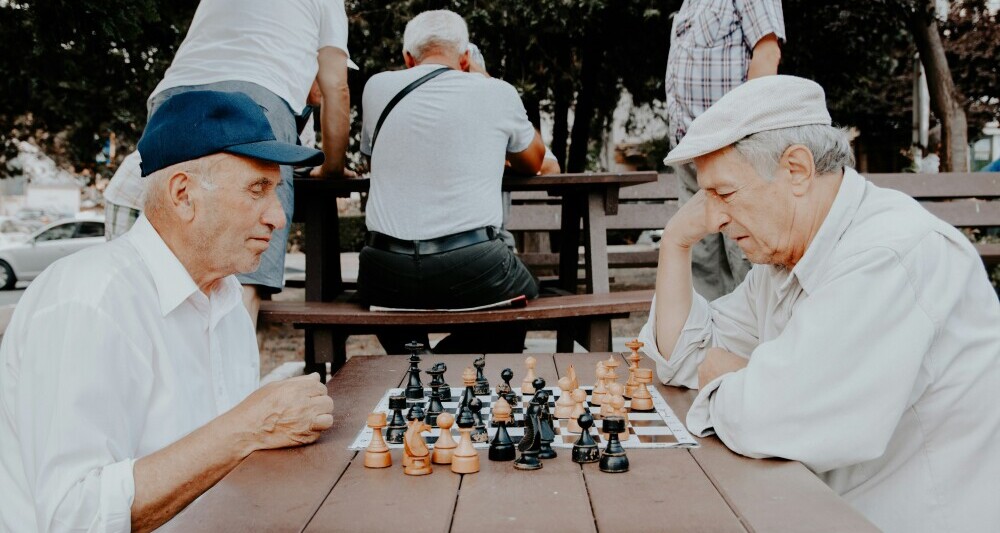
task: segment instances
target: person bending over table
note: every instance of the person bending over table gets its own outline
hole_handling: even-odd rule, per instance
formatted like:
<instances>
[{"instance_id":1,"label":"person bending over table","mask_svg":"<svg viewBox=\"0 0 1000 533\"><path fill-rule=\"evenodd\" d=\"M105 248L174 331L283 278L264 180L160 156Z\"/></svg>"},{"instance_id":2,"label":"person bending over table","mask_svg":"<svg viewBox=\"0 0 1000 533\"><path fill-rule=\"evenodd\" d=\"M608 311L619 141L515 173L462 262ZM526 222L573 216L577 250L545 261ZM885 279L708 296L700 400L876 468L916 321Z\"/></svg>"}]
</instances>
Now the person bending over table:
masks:
<instances>
[{"instance_id":1,"label":"person bending over table","mask_svg":"<svg viewBox=\"0 0 1000 533\"><path fill-rule=\"evenodd\" d=\"M528 270L498 236L502 221L501 185L506 159L517 173L535 175L540 169L545 149L514 87L501 80L469 73L468 31L464 19L449 10L423 12L409 21L404 32L403 55L407 70L378 73L367 82L363 95L362 152L370 157L371 185L365 217L370 236L359 257L358 294L368 304L399 308L460 308L484 305L520 295L537 297L538 285ZM491 352L522 352L525 334L523 325L484 326L473 332L456 333L440 341L434 351L448 353L483 351L487 338ZM426 341L426 331L378 335L387 353L405 353L404 343L414 339ZM406 94L405 87L434 72L435 76ZM399 101L386 115L384 111L393 99Z\"/></svg>"},{"instance_id":2,"label":"person bending over table","mask_svg":"<svg viewBox=\"0 0 1000 533\"><path fill-rule=\"evenodd\" d=\"M778 457L800 461L881 529L901 532L988 531L1000 524L997 496L1000 477L1000 306L978 255L963 233L932 215L904 193L875 187L852 168L853 156L846 131L832 127L822 87L811 81L787 75L754 79L732 90L693 122L686 136L665 158L668 165L694 161L701 190L669 220L661 239L655 298L641 337L663 383L700 389L686 419L690 430L701 437L714 432L729 449L752 458ZM735 240L755 266L734 292L709 303L692 288L691 249L702 238L720 232Z\"/></svg>"},{"instance_id":3,"label":"person bending over table","mask_svg":"<svg viewBox=\"0 0 1000 533\"><path fill-rule=\"evenodd\" d=\"M4 499L0 520L3 531L147 531L162 525L256 450L309 444L332 424L332 401L316 374L288 379L259 388L259 357L254 330L235 273L254 271L274 232L286 223L276 189L282 179L278 164L319 164L323 153L277 140L262 109L242 93L191 91L168 98L152 116L138 145L148 186L143 213L125 236L57 261L32 283L19 302L0 349L0 491Z\"/></svg>"}]
</instances>

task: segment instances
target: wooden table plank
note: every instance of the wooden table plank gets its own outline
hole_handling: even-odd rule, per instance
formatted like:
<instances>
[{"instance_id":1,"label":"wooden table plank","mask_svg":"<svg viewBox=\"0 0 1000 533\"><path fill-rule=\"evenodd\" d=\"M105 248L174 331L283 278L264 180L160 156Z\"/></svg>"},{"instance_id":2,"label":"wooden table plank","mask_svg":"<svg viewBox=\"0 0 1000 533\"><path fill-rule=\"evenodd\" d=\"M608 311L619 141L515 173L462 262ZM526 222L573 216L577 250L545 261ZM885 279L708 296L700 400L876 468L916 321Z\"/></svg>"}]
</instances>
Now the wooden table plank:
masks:
<instances>
[{"instance_id":1,"label":"wooden table plank","mask_svg":"<svg viewBox=\"0 0 1000 533\"><path fill-rule=\"evenodd\" d=\"M399 386L407 366L404 358L388 356L360 356L351 359L330 381L327 386L334 401L334 425L314 444L298 448L256 452L165 526L164 531L298 531L309 521L356 453L346 449L364 422L370 408L376 404L386 388Z\"/></svg>"},{"instance_id":2,"label":"wooden table plank","mask_svg":"<svg viewBox=\"0 0 1000 533\"><path fill-rule=\"evenodd\" d=\"M630 472L623 474L608 474L600 471L597 464L582 465L598 529L604 531L744 531L739 520L687 450L683 449L629 449L627 453L630 463ZM595 370L597 361L607 359L610 354L589 353L585 354L555 354L555 361L561 375L566 375L568 364L574 364L580 385L591 386L596 381ZM619 384L627 381L627 361L622 357L622 366L618 367ZM652 364L646 361L645 368Z\"/></svg>"}]
</instances>

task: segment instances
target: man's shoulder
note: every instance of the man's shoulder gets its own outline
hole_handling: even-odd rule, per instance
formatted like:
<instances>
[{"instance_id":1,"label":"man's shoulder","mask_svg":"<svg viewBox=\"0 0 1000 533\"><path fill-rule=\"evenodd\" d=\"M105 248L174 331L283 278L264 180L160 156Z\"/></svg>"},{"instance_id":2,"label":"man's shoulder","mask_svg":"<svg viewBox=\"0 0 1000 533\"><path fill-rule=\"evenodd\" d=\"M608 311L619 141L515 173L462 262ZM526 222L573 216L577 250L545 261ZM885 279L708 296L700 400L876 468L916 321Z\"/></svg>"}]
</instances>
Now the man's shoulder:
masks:
<instances>
[{"instance_id":1,"label":"man's shoulder","mask_svg":"<svg viewBox=\"0 0 1000 533\"><path fill-rule=\"evenodd\" d=\"M36 280L29 286L29 290L34 287L45 293L45 298L50 301L71 300L85 305L102 306L105 301L123 294L120 285L141 276L140 272L143 267L141 259L127 238L122 237L112 241L87 248L55 262Z\"/></svg>"}]
</instances>

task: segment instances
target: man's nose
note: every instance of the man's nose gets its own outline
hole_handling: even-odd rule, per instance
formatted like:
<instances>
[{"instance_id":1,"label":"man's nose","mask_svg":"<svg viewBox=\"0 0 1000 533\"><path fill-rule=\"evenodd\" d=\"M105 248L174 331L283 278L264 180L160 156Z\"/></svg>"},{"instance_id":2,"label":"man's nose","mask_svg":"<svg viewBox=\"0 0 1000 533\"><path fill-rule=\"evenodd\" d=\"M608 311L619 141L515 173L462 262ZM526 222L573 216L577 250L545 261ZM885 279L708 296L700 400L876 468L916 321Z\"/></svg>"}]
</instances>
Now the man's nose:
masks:
<instances>
[{"instance_id":1,"label":"man's nose","mask_svg":"<svg viewBox=\"0 0 1000 533\"><path fill-rule=\"evenodd\" d=\"M728 213L726 204L721 199L711 196L707 199L706 208L707 223L712 230L718 232L722 230L731 220L731 218Z\"/></svg>"},{"instance_id":2,"label":"man's nose","mask_svg":"<svg viewBox=\"0 0 1000 533\"><path fill-rule=\"evenodd\" d=\"M277 194L271 194L271 200L268 205L262 216L262 222L272 228L272 231L284 228L286 224L285 214L282 206Z\"/></svg>"}]
</instances>

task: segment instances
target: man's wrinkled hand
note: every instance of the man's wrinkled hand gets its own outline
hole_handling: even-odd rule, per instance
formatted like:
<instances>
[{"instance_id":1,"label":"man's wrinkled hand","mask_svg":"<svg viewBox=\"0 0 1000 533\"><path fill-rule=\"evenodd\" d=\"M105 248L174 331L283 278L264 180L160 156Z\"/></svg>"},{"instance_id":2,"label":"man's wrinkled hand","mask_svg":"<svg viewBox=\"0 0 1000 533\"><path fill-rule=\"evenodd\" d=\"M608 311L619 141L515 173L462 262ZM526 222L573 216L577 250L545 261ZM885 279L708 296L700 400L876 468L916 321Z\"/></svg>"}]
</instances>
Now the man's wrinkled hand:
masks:
<instances>
[{"instance_id":1,"label":"man's wrinkled hand","mask_svg":"<svg viewBox=\"0 0 1000 533\"><path fill-rule=\"evenodd\" d=\"M689 248L696 244L706 236L720 231L719 224L712 221L707 206L708 199L704 190L699 190L694 196L681 206L665 226L661 240L685 248Z\"/></svg>"},{"instance_id":2,"label":"man's wrinkled hand","mask_svg":"<svg viewBox=\"0 0 1000 533\"><path fill-rule=\"evenodd\" d=\"M328 396L326 386L321 383L318 374L314 373L268 384L256 391L233 409L233 413L245 426L245 431L251 436L253 449L274 449L311 443L318 439L321 433L332 426L333 400Z\"/></svg>"}]
</instances>

